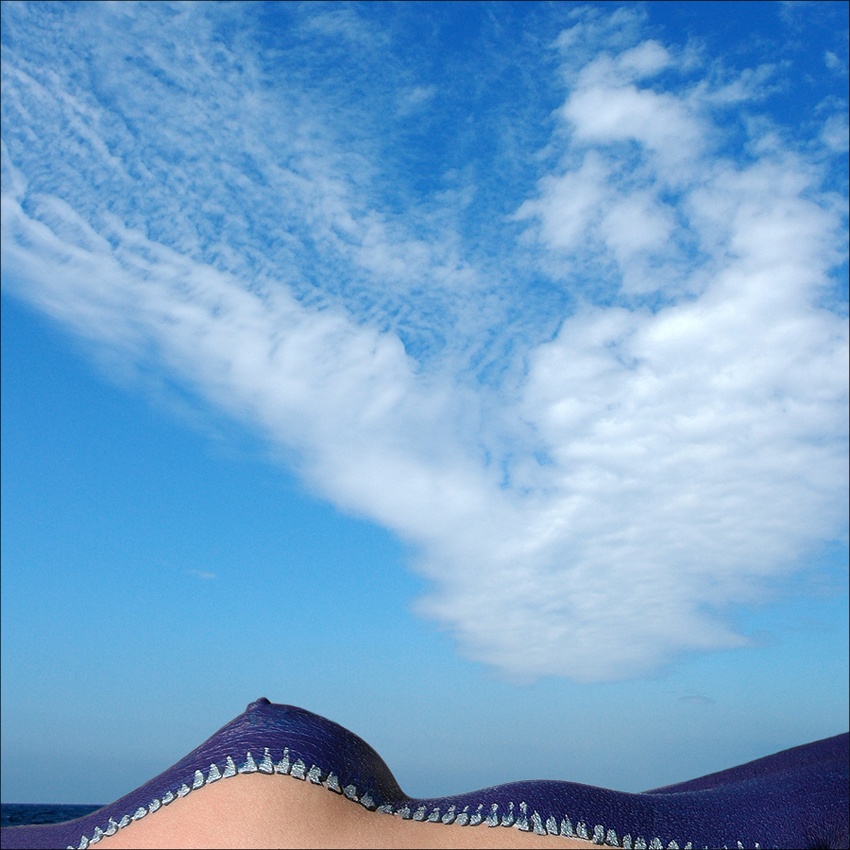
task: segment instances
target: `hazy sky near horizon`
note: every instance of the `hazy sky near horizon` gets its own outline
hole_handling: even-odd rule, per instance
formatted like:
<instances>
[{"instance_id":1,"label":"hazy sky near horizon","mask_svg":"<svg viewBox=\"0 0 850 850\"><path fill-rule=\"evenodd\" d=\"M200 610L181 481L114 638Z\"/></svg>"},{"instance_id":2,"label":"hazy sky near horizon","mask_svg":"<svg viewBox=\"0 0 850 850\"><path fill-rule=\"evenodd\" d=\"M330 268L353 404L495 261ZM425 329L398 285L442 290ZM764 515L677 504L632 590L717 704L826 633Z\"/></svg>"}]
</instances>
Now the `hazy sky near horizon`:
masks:
<instances>
[{"instance_id":1,"label":"hazy sky near horizon","mask_svg":"<svg viewBox=\"0 0 850 850\"><path fill-rule=\"evenodd\" d=\"M521 778L566 778L632 790L667 784L847 729L847 6L833 3L2 3L3 542L3 794L6 801L107 802L165 767L261 695L314 710L344 724L376 746L410 793L442 793ZM39 754L58 767L49 777L31 771Z\"/></svg>"}]
</instances>

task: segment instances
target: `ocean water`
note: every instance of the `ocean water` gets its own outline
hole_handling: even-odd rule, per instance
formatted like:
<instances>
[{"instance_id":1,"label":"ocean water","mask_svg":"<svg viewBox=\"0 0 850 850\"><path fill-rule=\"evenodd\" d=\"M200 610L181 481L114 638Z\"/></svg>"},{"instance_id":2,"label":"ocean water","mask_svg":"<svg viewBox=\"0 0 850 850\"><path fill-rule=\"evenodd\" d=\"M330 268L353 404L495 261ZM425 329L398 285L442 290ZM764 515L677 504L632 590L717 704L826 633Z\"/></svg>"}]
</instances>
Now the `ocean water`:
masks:
<instances>
[{"instance_id":1,"label":"ocean water","mask_svg":"<svg viewBox=\"0 0 850 850\"><path fill-rule=\"evenodd\" d=\"M3 827L33 824L42 824L59 823L80 817L98 809L100 805L43 804L24 804L2 803L0 807L0 823Z\"/></svg>"}]
</instances>

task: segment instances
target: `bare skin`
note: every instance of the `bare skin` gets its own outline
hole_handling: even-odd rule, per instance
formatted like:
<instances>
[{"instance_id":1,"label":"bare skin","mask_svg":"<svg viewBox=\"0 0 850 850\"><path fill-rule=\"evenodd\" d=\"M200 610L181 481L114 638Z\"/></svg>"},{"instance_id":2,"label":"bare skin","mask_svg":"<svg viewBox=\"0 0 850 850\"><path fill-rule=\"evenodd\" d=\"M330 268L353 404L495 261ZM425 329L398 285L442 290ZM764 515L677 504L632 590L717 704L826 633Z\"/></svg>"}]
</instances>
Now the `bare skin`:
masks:
<instances>
[{"instance_id":1,"label":"bare skin","mask_svg":"<svg viewBox=\"0 0 850 850\"><path fill-rule=\"evenodd\" d=\"M206 786L102 840L107 850L126 848L177 850L184 848L359 848L528 848L567 850L598 847L590 841L556 836L543 836L506 827L462 826L404 820L396 816L373 812L324 788L289 777L245 774Z\"/></svg>"}]
</instances>

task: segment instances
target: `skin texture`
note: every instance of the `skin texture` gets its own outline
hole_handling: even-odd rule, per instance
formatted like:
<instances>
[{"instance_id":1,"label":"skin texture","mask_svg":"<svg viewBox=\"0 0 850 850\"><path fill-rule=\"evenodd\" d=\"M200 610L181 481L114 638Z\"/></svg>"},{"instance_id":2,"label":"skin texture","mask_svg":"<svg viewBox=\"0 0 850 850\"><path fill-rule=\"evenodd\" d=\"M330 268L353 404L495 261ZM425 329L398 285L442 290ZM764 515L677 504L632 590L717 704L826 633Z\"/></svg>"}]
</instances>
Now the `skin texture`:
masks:
<instances>
[{"instance_id":1,"label":"skin texture","mask_svg":"<svg viewBox=\"0 0 850 850\"><path fill-rule=\"evenodd\" d=\"M641 793L629 793L566 781L519 781L440 798L420 799L407 796L380 755L358 736L334 722L294 706L273 704L262 697L170 768L114 802L73 822L2 829L2 850L47 850L70 847L82 850L102 841L109 847L536 847L588 848L594 846L670 848L769 847L793 850L850 848L850 736L843 734L789 749L714 774Z\"/></svg>"},{"instance_id":2,"label":"skin texture","mask_svg":"<svg viewBox=\"0 0 850 850\"><path fill-rule=\"evenodd\" d=\"M213 785L174 802L166 809L100 841L105 850L124 848L264 848L526 848L595 848L593 842L556 836L541 836L504 827L471 827L417 822L367 810L344 797L330 793L325 789L287 776L241 775ZM249 810L250 818L243 817Z\"/></svg>"}]
</instances>

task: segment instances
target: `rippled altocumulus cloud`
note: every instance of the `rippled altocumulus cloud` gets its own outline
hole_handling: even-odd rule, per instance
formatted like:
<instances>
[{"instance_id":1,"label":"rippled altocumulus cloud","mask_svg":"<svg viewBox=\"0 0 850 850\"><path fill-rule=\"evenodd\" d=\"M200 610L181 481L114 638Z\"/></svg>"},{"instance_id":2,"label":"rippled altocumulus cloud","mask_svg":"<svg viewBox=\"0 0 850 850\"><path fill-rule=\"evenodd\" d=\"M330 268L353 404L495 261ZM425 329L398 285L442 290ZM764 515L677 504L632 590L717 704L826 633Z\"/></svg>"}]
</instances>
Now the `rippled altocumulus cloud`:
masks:
<instances>
[{"instance_id":1,"label":"rippled altocumulus cloud","mask_svg":"<svg viewBox=\"0 0 850 850\"><path fill-rule=\"evenodd\" d=\"M273 37L261 34L250 6L17 4L4 9L3 116L3 268L8 286L117 359L160 372L283 447L310 485L337 505L379 522L416 546L415 567L434 583L417 610L452 631L463 653L519 678L554 675L597 681L641 675L685 651L742 646L748 641L723 616L733 605L759 602L775 579L799 568L819 545L845 532L848 327L831 300L833 268L844 259L842 201L823 185L828 129L842 118L824 113L820 139L793 142L757 115L758 101L780 72L769 64L731 74L693 49L648 38L636 10L576 9L555 43L517 58L558 105L540 128L509 127L536 95L519 87L490 102L480 138L465 124L443 129L464 153L425 185L401 139L456 109L460 81L436 80L354 8L299 7ZM346 77L333 64L342 55L357 71ZM519 152L532 164L530 177L513 165ZM370 89L375 67L388 71Z\"/></svg>"}]
</instances>

